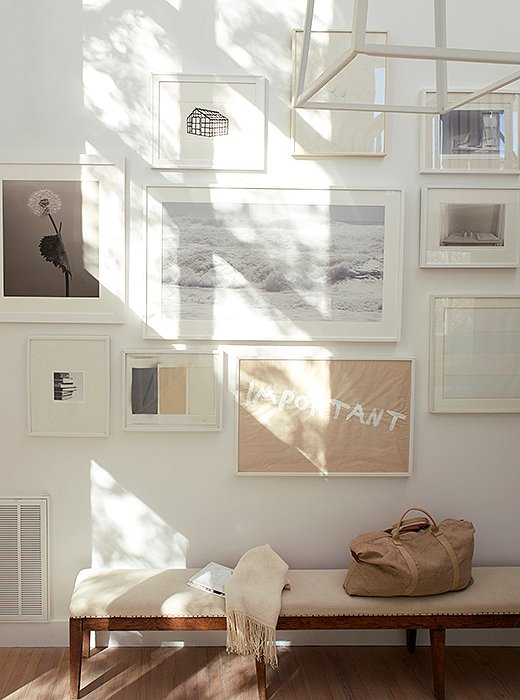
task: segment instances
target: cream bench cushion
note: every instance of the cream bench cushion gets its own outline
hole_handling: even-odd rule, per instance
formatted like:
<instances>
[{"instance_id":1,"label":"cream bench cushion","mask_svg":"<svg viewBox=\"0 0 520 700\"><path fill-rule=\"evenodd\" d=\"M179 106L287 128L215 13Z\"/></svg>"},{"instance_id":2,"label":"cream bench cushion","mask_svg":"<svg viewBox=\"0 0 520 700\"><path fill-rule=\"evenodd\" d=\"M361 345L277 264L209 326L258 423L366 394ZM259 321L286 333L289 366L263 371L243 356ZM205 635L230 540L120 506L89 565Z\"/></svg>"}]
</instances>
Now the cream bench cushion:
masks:
<instances>
[{"instance_id":1,"label":"cream bench cushion","mask_svg":"<svg viewBox=\"0 0 520 700\"><path fill-rule=\"evenodd\" d=\"M331 617L338 616L477 615L520 614L520 567L475 567L473 571L474 584L465 590L436 596L377 598L348 596L342 586L346 570L290 570L291 589L283 591L280 617L299 616ZM120 617L225 617L225 604L223 599L186 585L187 581L199 569L85 569L78 575L70 606L70 618Z\"/></svg>"}]
</instances>

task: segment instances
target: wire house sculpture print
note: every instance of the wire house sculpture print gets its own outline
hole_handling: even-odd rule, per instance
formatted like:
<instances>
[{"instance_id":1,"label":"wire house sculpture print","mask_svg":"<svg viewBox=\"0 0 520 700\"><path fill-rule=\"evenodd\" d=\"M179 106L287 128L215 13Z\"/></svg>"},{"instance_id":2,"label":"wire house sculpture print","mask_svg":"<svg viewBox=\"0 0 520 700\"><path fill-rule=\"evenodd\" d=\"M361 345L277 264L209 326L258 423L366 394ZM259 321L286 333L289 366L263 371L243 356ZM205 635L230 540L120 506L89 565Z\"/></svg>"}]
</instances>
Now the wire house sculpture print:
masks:
<instances>
[{"instance_id":1,"label":"wire house sculpture print","mask_svg":"<svg viewBox=\"0 0 520 700\"><path fill-rule=\"evenodd\" d=\"M196 107L187 118L186 128L188 134L205 137L213 137L217 136L228 135L229 129L229 119L218 111Z\"/></svg>"}]
</instances>

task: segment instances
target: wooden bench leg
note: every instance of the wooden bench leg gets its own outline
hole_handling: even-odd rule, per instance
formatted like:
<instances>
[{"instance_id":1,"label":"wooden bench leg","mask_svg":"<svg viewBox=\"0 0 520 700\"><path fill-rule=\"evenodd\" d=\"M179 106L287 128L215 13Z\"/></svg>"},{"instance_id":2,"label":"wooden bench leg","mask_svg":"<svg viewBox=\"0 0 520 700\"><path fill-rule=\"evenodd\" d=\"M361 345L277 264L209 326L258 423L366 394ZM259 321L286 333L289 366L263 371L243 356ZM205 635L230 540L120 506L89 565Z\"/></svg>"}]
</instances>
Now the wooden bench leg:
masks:
<instances>
[{"instance_id":1,"label":"wooden bench leg","mask_svg":"<svg viewBox=\"0 0 520 700\"><path fill-rule=\"evenodd\" d=\"M434 696L436 700L444 700L445 696L445 643L446 629L429 629L433 674Z\"/></svg>"},{"instance_id":2,"label":"wooden bench leg","mask_svg":"<svg viewBox=\"0 0 520 700\"><path fill-rule=\"evenodd\" d=\"M255 659L256 668L256 672L258 693L259 700L267 700L266 674L266 667L264 662Z\"/></svg>"},{"instance_id":3,"label":"wooden bench leg","mask_svg":"<svg viewBox=\"0 0 520 700\"><path fill-rule=\"evenodd\" d=\"M412 653L415 652L416 648L417 633L417 629L406 629L406 640L407 650Z\"/></svg>"},{"instance_id":4,"label":"wooden bench leg","mask_svg":"<svg viewBox=\"0 0 520 700\"><path fill-rule=\"evenodd\" d=\"M90 630L82 630L82 658L90 658Z\"/></svg>"},{"instance_id":5,"label":"wooden bench leg","mask_svg":"<svg viewBox=\"0 0 520 700\"><path fill-rule=\"evenodd\" d=\"M70 618L69 623L69 653L70 675L70 697L73 699L79 698L81 673L83 642L84 636L82 619L76 618Z\"/></svg>"}]
</instances>

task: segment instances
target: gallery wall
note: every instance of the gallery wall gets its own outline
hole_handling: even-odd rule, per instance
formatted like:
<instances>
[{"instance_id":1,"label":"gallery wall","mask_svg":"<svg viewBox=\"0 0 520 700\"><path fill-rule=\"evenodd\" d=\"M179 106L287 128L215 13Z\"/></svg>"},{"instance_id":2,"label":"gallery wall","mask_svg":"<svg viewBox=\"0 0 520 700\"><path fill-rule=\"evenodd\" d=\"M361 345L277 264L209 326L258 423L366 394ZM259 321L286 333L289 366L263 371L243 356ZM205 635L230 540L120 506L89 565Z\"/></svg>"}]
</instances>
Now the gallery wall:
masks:
<instances>
[{"instance_id":1,"label":"gallery wall","mask_svg":"<svg viewBox=\"0 0 520 700\"><path fill-rule=\"evenodd\" d=\"M0 496L49 496L50 624L0 624L0 645L67 645L68 602L77 571L85 567L199 567L212 560L233 566L248 547L268 543L294 568L347 568L349 559L348 543L357 533L389 525L409 506L420 505L439 518L458 517L472 520L476 529L476 565L516 565L520 563L519 515L520 471L519 413L430 413L428 409L429 309L430 295L519 295L519 268L430 269L419 267L420 188L424 186L518 187L518 175L419 174L419 117L412 115L388 115L386 157L292 158L290 137L291 33L303 24L305 1L274 2L223 0L151 0L129 3L106 0L4 0L0 9L0 43L2 47L0 145L3 163L18 157L52 162L89 152L126 164L127 314L123 324L0 323L0 365L2 369ZM230 356L223 387L223 429L218 432L123 432L121 350L169 348L172 342L142 338L145 303L145 230L143 212L145 187L168 185L268 187L403 189L404 197L402 328L399 342L298 342L198 343L199 347L221 348ZM268 353L271 346L288 356L314 351L324 356L356 358L415 357L414 423L411 476L405 477L236 476L235 472L236 410L230 379L236 356ZM150 169L152 73L250 75L267 77L267 165L264 173ZM27 336L36 335L109 335L111 344L110 433L108 437L36 437L27 432L26 361ZM516 50L520 7L514 0L503 0L495 18L482 0L449 2L449 42L458 46ZM392 43L432 44L432 2L372 1L368 27L388 33ZM433 67L417 61L392 61L388 89L397 102L417 103L421 89L434 87ZM351 29L351 2L318 0L316 29ZM483 79L495 80L497 68L454 66L451 81L458 88L480 87ZM518 632L494 636L497 641L519 644ZM336 643L353 639L346 634L333 637ZM473 643L488 639L483 633L473 634Z\"/></svg>"}]
</instances>

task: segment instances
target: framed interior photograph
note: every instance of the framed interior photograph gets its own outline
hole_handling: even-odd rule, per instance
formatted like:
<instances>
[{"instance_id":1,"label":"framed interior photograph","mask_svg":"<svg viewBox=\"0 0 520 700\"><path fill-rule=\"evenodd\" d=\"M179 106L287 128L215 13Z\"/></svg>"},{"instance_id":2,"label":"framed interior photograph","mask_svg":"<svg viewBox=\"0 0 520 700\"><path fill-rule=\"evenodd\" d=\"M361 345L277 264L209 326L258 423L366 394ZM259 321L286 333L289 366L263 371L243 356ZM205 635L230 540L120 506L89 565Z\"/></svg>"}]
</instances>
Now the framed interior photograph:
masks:
<instances>
[{"instance_id":1,"label":"framed interior photograph","mask_svg":"<svg viewBox=\"0 0 520 700\"><path fill-rule=\"evenodd\" d=\"M106 437L109 433L109 385L110 363L109 337L101 336L30 336L28 340L27 378L28 400L28 431L31 436L57 436Z\"/></svg>"},{"instance_id":2,"label":"framed interior photograph","mask_svg":"<svg viewBox=\"0 0 520 700\"><path fill-rule=\"evenodd\" d=\"M124 430L135 431L216 431L222 428L222 390L223 354L218 351L156 349L152 350L123 350L123 374Z\"/></svg>"},{"instance_id":3,"label":"framed interior photograph","mask_svg":"<svg viewBox=\"0 0 520 700\"><path fill-rule=\"evenodd\" d=\"M434 296L431 300L430 394L430 411L456 413L495 413L520 412L520 296Z\"/></svg>"},{"instance_id":4,"label":"framed interior photograph","mask_svg":"<svg viewBox=\"0 0 520 700\"><path fill-rule=\"evenodd\" d=\"M520 228L520 188L493 188L423 187L421 191L421 224L420 267L516 267L518 263Z\"/></svg>"},{"instance_id":5,"label":"framed interior photograph","mask_svg":"<svg viewBox=\"0 0 520 700\"><path fill-rule=\"evenodd\" d=\"M124 167L92 156L81 156L76 163L46 163L18 162L0 164L0 225L1 229L0 260L1 287L0 292L0 321L70 323L123 323L125 307L125 232L124 209Z\"/></svg>"},{"instance_id":6,"label":"framed interior photograph","mask_svg":"<svg viewBox=\"0 0 520 700\"><path fill-rule=\"evenodd\" d=\"M341 104L348 95L348 103L374 104L374 112L321 109L293 109L291 115L291 133L293 145L293 157L369 156L384 156L386 149L385 137L386 113L377 110L377 104L384 104L386 95L387 61L386 57L360 55L316 94L314 100ZM352 31L312 31L305 84L309 84L351 47ZM295 97L303 42L303 30L293 30L293 50L292 96ZM375 44L387 44L387 32L367 32L367 40Z\"/></svg>"},{"instance_id":7,"label":"framed interior photograph","mask_svg":"<svg viewBox=\"0 0 520 700\"><path fill-rule=\"evenodd\" d=\"M508 92L495 92L468 103L443 115L422 115L421 123L420 173L448 172L453 173L492 173L519 174L519 122L518 118L520 99L520 94ZM436 104L436 91L422 91L422 100L425 105ZM449 102L463 100L471 91L448 92Z\"/></svg>"},{"instance_id":8,"label":"framed interior photograph","mask_svg":"<svg viewBox=\"0 0 520 700\"><path fill-rule=\"evenodd\" d=\"M170 186L148 188L147 209L147 304L145 337L170 339L257 340L311 340L316 339L397 341L400 333L401 306L402 194L401 190L291 189L263 189Z\"/></svg>"},{"instance_id":9,"label":"framed interior photograph","mask_svg":"<svg viewBox=\"0 0 520 700\"><path fill-rule=\"evenodd\" d=\"M162 169L264 170L266 158L266 78L258 76L241 75L229 76L168 74L164 75L154 74L153 82L152 167Z\"/></svg>"},{"instance_id":10,"label":"framed interior photograph","mask_svg":"<svg viewBox=\"0 0 520 700\"><path fill-rule=\"evenodd\" d=\"M409 476L411 469L414 359L410 358L346 359L317 358L295 359L239 358L237 374L237 471L238 475L375 476Z\"/></svg>"}]
</instances>

